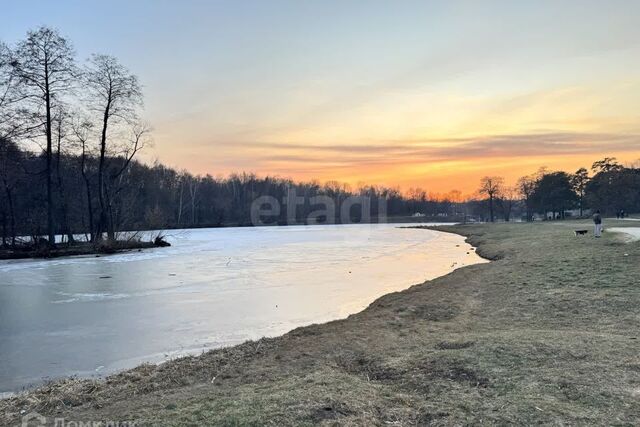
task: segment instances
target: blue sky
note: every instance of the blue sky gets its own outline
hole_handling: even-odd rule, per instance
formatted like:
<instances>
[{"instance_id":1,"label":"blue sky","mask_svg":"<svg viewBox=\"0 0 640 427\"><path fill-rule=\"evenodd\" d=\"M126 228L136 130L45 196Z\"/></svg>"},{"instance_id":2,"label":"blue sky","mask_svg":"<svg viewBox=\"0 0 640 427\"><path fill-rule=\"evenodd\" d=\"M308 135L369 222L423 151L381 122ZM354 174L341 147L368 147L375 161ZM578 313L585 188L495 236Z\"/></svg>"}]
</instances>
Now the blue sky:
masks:
<instances>
[{"instance_id":1,"label":"blue sky","mask_svg":"<svg viewBox=\"0 0 640 427\"><path fill-rule=\"evenodd\" d=\"M499 173L514 179L516 171L533 171L540 165L571 169L603 154L615 154L627 161L640 157L640 144L637 139L640 110L640 1L400 1L322 1L28 1L2 1L1 39L11 44L23 37L26 31L39 25L52 25L73 41L80 60L95 52L113 54L139 76L145 87L146 115L154 127L155 146L144 155L177 167L214 175L242 170L278 174L303 179L314 178L430 187L440 191L466 187L469 180L488 173ZM534 157L526 146L540 141L541 154ZM486 141L512 141L495 150Z\"/></svg>"}]
</instances>

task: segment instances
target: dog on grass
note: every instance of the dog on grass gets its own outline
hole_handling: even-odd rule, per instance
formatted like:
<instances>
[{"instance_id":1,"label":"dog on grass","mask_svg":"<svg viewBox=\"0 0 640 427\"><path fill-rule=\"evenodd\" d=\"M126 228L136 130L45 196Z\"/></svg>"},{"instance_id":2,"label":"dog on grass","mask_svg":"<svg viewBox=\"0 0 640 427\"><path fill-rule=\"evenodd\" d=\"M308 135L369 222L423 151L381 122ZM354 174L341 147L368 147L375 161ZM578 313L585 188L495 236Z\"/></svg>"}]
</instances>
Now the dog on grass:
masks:
<instances>
[{"instance_id":1,"label":"dog on grass","mask_svg":"<svg viewBox=\"0 0 640 427\"><path fill-rule=\"evenodd\" d=\"M588 230L583 229L581 230L576 230L574 231L575 235L575 236L586 235L588 232Z\"/></svg>"}]
</instances>

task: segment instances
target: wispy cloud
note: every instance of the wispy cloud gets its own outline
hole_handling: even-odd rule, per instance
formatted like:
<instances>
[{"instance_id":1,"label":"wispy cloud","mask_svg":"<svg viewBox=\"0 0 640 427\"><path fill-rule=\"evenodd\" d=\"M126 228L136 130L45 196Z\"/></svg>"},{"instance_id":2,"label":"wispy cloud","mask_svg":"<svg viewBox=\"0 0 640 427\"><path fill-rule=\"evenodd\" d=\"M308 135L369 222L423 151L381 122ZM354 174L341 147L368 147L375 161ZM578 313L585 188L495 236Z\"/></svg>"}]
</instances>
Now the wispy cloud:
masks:
<instances>
[{"instance_id":1,"label":"wispy cloud","mask_svg":"<svg viewBox=\"0 0 640 427\"><path fill-rule=\"evenodd\" d=\"M252 157L257 157L263 162L285 162L322 165L329 167L344 166L361 166L365 164L398 164L462 160L488 160L494 158L514 158L532 156L538 157L549 156L569 156L590 154L599 155L606 152L640 152L640 135L634 134L560 132L542 132L516 135L490 135L477 137L421 140L391 141L384 144L361 145L347 144L311 145L307 144L263 142L245 142L236 144L236 148L243 148L252 151Z\"/></svg>"}]
</instances>

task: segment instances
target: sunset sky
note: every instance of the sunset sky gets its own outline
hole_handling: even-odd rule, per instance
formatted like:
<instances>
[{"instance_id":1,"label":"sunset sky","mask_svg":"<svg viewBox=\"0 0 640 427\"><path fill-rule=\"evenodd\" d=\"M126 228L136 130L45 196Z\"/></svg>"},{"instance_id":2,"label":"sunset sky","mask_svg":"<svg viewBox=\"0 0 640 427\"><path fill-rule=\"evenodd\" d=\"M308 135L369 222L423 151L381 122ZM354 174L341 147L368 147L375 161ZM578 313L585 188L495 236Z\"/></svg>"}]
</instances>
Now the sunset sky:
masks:
<instances>
[{"instance_id":1,"label":"sunset sky","mask_svg":"<svg viewBox=\"0 0 640 427\"><path fill-rule=\"evenodd\" d=\"M154 145L144 156L196 173L217 175L240 171L312 179L419 187L435 193L457 189L470 194L482 175L503 175L510 182L543 166L572 171L607 155L629 162L640 158L640 1L488 1L351 1L347 0L289 1L31 1L25 2L0 0L0 39L13 44L29 29L42 24L54 26L73 41L80 60L95 52L113 54L139 76L145 88L145 116L154 127Z\"/></svg>"}]
</instances>

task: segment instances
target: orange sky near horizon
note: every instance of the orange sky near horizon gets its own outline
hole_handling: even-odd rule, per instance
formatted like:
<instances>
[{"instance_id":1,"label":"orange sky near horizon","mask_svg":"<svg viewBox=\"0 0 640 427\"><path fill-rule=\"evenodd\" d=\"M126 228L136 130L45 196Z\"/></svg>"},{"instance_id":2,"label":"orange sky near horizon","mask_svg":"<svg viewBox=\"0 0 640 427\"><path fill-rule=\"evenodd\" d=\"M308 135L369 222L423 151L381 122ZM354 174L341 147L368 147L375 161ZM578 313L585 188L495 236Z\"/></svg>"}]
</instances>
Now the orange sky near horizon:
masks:
<instances>
[{"instance_id":1,"label":"orange sky near horizon","mask_svg":"<svg viewBox=\"0 0 640 427\"><path fill-rule=\"evenodd\" d=\"M502 176L506 185L513 186L520 177L536 173L542 166L551 171L565 171L571 173L582 167L589 169L594 161L607 157L615 157L622 164L638 164L640 160L640 152L622 152L606 152L590 154L558 157L538 156L518 156L510 158L493 158L488 165L486 159L469 159L458 162L437 162L432 166L416 164L374 165L358 168L348 165L325 166L321 168L305 170L297 166L285 164L259 169L230 169L226 171L221 168L211 168L204 165L201 169L196 167L188 169L192 173L204 175L209 174L218 177L223 177L233 173L254 173L260 176L275 176L293 179L297 181L318 181L322 184L332 180L347 184L354 188L366 185L381 185L391 187L396 187L405 192L412 188L421 188L430 194L439 195L446 194L452 191L460 191L465 198L476 195L480 179L484 176Z\"/></svg>"}]
</instances>

